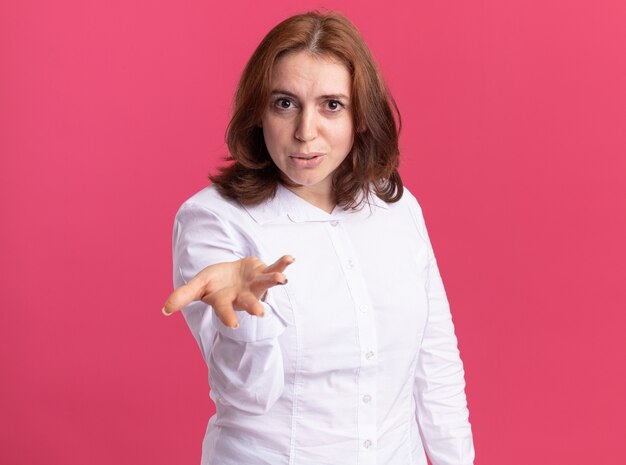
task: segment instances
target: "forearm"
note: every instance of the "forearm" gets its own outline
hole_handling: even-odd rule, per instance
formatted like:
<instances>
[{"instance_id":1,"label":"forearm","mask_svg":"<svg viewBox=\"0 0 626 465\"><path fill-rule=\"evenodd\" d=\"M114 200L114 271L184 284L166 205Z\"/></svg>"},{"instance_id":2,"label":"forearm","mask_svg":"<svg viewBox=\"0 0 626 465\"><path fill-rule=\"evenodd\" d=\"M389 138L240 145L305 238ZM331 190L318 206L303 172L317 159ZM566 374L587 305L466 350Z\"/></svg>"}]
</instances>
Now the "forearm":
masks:
<instances>
[{"instance_id":1,"label":"forearm","mask_svg":"<svg viewBox=\"0 0 626 465\"><path fill-rule=\"evenodd\" d=\"M284 372L282 355L277 336L252 342L246 342L232 339L222 333L217 332L207 361L209 368L210 385L214 396L222 405L230 406L252 414L262 414L267 412L282 394L284 383Z\"/></svg>"},{"instance_id":2,"label":"forearm","mask_svg":"<svg viewBox=\"0 0 626 465\"><path fill-rule=\"evenodd\" d=\"M216 401L253 414L266 412L281 395L284 381L282 355L277 337L284 331L285 323L279 315L268 291L263 305L265 316L261 317L254 316L244 311L236 312L239 325L237 329L226 326L217 316L213 307L198 302L191 304L185 312L186 319L200 346L208 366L212 394ZM187 205L178 212L174 230L174 283L177 288L187 283L206 266L224 262L232 262L246 256L250 248L232 226L224 222L213 213L193 205Z\"/></svg>"},{"instance_id":3,"label":"forearm","mask_svg":"<svg viewBox=\"0 0 626 465\"><path fill-rule=\"evenodd\" d=\"M428 270L426 279L427 303L428 314L416 367L414 393L416 404L416 416L428 455L433 465L472 465L474 460L474 452L472 435L465 393L464 371L458 348L453 322L446 294L420 207L415 200L412 211L417 228L427 250Z\"/></svg>"},{"instance_id":4,"label":"forearm","mask_svg":"<svg viewBox=\"0 0 626 465\"><path fill-rule=\"evenodd\" d=\"M433 259L429 273L428 296L429 314L416 369L415 384L416 414L430 460L435 465L472 465L474 458L473 441L465 393L464 369L457 346L457 341L448 303L436 263Z\"/></svg>"},{"instance_id":5,"label":"forearm","mask_svg":"<svg viewBox=\"0 0 626 465\"><path fill-rule=\"evenodd\" d=\"M268 411L282 394L284 383L284 373L282 355L278 338L285 328L285 323L276 309L270 293L263 304L266 316L258 317L239 311L239 329L233 329L225 326L213 312L212 323L216 330L214 340L207 359L209 370L211 388L220 403L254 414L262 414Z\"/></svg>"}]
</instances>

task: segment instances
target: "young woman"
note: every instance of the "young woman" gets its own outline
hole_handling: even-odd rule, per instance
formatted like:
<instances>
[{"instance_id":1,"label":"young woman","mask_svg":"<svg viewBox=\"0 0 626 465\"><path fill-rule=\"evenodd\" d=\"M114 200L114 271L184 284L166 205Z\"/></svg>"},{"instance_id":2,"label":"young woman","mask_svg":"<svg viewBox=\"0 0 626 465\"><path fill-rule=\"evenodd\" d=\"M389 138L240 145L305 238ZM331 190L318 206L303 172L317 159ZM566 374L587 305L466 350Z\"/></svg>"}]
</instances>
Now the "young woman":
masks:
<instances>
[{"instance_id":1,"label":"young woman","mask_svg":"<svg viewBox=\"0 0 626 465\"><path fill-rule=\"evenodd\" d=\"M472 465L474 454L464 388L464 374L445 293L418 202L403 186L397 170L399 156L395 106L368 49L355 27L342 15L309 13L288 18L270 31L253 54L242 75L227 136L232 162L211 178L214 183L185 202L176 215L173 239L175 290L162 309L166 315L181 309L208 363L211 394L217 409L209 423L203 445L202 464L218 465L342 465L393 465L426 464L425 450L433 465Z\"/></svg>"}]
</instances>

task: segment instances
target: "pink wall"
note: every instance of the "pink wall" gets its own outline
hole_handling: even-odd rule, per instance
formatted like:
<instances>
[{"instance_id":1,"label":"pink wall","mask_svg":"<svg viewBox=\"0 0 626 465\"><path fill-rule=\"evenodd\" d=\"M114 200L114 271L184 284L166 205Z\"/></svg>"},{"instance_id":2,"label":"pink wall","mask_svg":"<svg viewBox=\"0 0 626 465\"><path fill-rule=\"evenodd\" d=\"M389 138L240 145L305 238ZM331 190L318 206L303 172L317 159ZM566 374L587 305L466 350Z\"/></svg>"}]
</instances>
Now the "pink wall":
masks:
<instances>
[{"instance_id":1,"label":"pink wall","mask_svg":"<svg viewBox=\"0 0 626 465\"><path fill-rule=\"evenodd\" d=\"M321 5L317 2L268 1L226 2L155 0L24 0L0 4L0 294L0 464L197 464L204 427L212 410L201 356L180 315L167 320L158 313L171 288L171 232L174 213L182 201L207 184L206 176L225 153L223 138L232 92L243 65L262 35L284 16ZM626 283L626 4L621 0L509 0L364 3L346 0L323 3L350 16L369 42L398 101L404 119L402 174L423 205L451 303L467 373L468 397L480 465L624 463L626 423Z\"/></svg>"}]
</instances>

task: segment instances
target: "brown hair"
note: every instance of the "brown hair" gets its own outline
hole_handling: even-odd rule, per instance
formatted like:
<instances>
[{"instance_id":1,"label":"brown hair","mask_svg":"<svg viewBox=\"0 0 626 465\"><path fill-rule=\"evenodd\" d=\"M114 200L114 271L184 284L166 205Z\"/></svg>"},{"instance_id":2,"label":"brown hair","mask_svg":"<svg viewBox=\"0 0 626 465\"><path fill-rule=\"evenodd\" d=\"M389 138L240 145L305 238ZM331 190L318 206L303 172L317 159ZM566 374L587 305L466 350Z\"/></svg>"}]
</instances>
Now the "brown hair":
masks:
<instances>
[{"instance_id":1,"label":"brown hair","mask_svg":"<svg viewBox=\"0 0 626 465\"><path fill-rule=\"evenodd\" d=\"M227 160L234 162L222 167L217 175L209 176L222 194L245 204L258 204L274 196L278 182L289 183L282 179L280 171L272 161L265 145L262 129L259 125L269 99L272 69L277 59L284 54L303 50L315 55L332 57L345 65L351 74L352 86L351 107L355 130L354 142L350 153L333 174L333 188L337 204L345 208L356 208L367 199L371 191L387 202L396 202L402 197L403 185L398 170L399 157L398 138L401 125L399 111L385 84L374 60L362 37L348 19L337 13L308 12L288 18L272 29L258 46L244 69L235 97L233 115L227 130L226 139L230 154Z\"/></svg>"}]
</instances>

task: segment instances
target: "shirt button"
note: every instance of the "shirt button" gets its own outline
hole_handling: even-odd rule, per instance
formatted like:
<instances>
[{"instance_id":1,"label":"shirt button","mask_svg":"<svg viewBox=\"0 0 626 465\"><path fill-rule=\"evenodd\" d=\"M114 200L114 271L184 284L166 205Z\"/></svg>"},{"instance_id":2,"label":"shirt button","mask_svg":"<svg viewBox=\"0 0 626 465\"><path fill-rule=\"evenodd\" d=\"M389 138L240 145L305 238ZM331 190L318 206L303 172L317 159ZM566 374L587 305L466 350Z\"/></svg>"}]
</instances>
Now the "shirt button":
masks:
<instances>
[{"instance_id":1,"label":"shirt button","mask_svg":"<svg viewBox=\"0 0 626 465\"><path fill-rule=\"evenodd\" d=\"M370 440L365 440L363 443L363 447L367 449L368 448L372 446L372 441Z\"/></svg>"},{"instance_id":2,"label":"shirt button","mask_svg":"<svg viewBox=\"0 0 626 465\"><path fill-rule=\"evenodd\" d=\"M365 404L369 403L372 399L373 398L369 395L368 394L364 395L362 399Z\"/></svg>"},{"instance_id":3,"label":"shirt button","mask_svg":"<svg viewBox=\"0 0 626 465\"><path fill-rule=\"evenodd\" d=\"M221 405L228 405L228 402L222 397L220 397L219 400L218 400Z\"/></svg>"},{"instance_id":4,"label":"shirt button","mask_svg":"<svg viewBox=\"0 0 626 465\"><path fill-rule=\"evenodd\" d=\"M330 222L330 225L334 227L336 227L339 223L338 221L334 220Z\"/></svg>"},{"instance_id":5,"label":"shirt button","mask_svg":"<svg viewBox=\"0 0 626 465\"><path fill-rule=\"evenodd\" d=\"M366 359L369 360L373 359L375 355L373 351L370 351L365 354Z\"/></svg>"},{"instance_id":6,"label":"shirt button","mask_svg":"<svg viewBox=\"0 0 626 465\"><path fill-rule=\"evenodd\" d=\"M355 265L353 261L352 260L348 260L347 263L347 267L350 269L354 268Z\"/></svg>"},{"instance_id":7,"label":"shirt button","mask_svg":"<svg viewBox=\"0 0 626 465\"><path fill-rule=\"evenodd\" d=\"M362 313L366 313L368 310L368 306L366 305L361 305L359 308L359 309Z\"/></svg>"}]
</instances>

